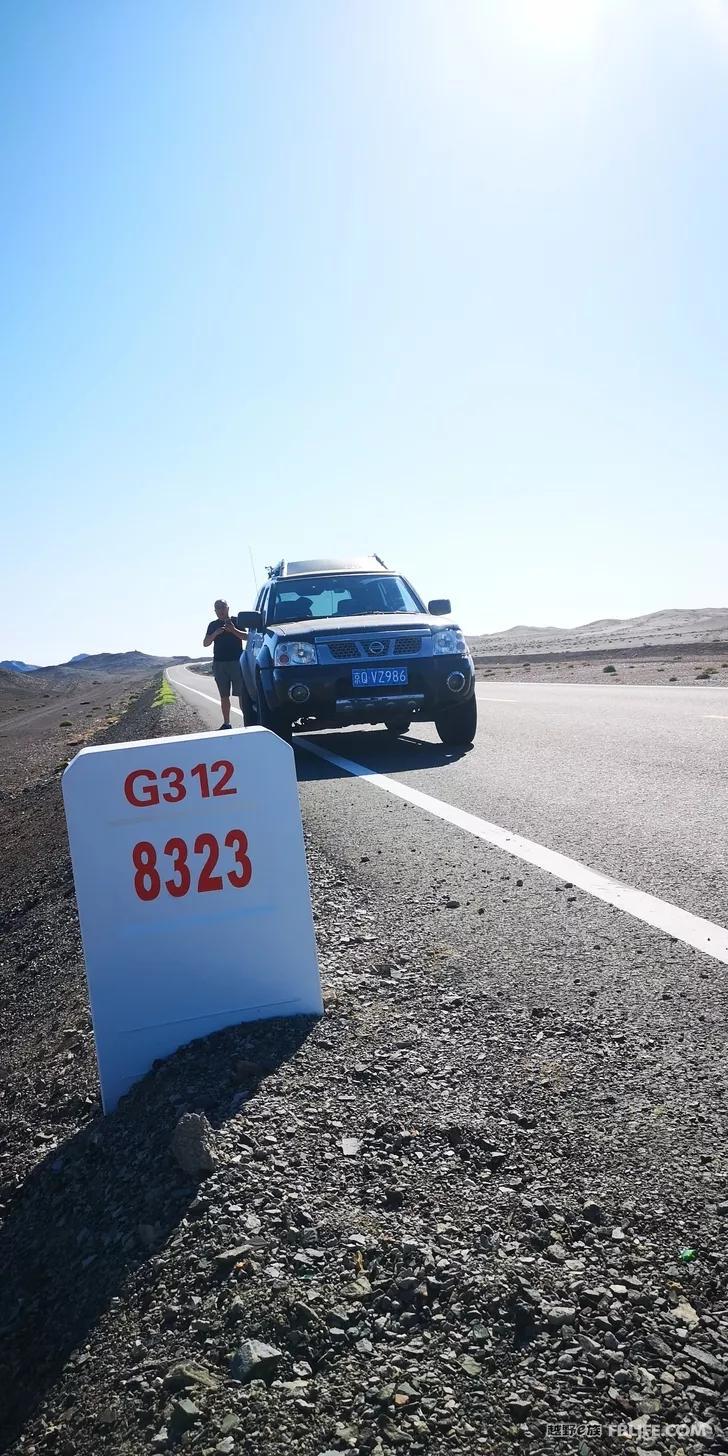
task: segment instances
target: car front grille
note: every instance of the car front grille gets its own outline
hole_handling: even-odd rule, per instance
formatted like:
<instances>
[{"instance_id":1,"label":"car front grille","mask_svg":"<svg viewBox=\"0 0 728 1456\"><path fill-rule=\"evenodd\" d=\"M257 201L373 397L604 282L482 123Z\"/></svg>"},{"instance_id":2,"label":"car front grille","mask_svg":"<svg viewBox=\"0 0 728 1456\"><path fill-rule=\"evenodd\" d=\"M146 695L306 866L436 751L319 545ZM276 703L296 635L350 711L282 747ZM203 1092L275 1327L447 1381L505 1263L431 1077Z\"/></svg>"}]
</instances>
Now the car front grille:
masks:
<instances>
[{"instance_id":1,"label":"car front grille","mask_svg":"<svg viewBox=\"0 0 728 1456\"><path fill-rule=\"evenodd\" d=\"M355 642L349 641L329 641L326 645L333 658L338 659L352 659L360 656L359 648Z\"/></svg>"},{"instance_id":2,"label":"car front grille","mask_svg":"<svg viewBox=\"0 0 728 1456\"><path fill-rule=\"evenodd\" d=\"M401 656L419 654L422 650L423 640L420 635L409 634L396 637L389 635L365 637L357 641L337 638L326 640L324 645L334 660L350 660L363 657L370 658L375 662L393 656Z\"/></svg>"}]
</instances>

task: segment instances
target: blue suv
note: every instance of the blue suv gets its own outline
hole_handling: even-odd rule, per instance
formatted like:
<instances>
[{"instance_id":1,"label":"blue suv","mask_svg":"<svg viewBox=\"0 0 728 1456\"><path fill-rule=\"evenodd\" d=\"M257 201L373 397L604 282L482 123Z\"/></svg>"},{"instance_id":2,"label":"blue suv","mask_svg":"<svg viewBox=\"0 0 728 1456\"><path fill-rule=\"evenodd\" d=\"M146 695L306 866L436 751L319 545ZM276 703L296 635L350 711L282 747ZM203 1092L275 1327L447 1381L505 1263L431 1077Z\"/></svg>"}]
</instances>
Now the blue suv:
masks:
<instances>
[{"instance_id":1,"label":"blue suv","mask_svg":"<svg viewBox=\"0 0 728 1456\"><path fill-rule=\"evenodd\" d=\"M253 612L240 612L236 624L249 633L241 661L244 688L242 703L245 725L261 724L290 741L294 727L321 728L382 723L395 737L407 732L413 721L433 722L442 741L449 745L470 745L476 733L477 715L473 661L461 629L452 620L449 600L423 602L409 582L375 557L348 560L283 561L270 570Z\"/></svg>"}]
</instances>

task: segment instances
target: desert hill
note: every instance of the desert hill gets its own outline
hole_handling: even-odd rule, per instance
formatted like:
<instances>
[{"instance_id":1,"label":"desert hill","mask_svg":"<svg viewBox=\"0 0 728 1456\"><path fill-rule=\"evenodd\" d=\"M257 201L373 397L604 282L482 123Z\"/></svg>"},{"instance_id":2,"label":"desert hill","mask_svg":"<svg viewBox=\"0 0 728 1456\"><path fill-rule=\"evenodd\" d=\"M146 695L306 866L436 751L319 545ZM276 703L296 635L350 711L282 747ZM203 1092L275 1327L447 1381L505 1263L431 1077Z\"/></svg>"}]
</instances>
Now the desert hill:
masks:
<instances>
[{"instance_id":1,"label":"desert hill","mask_svg":"<svg viewBox=\"0 0 728 1456\"><path fill-rule=\"evenodd\" d=\"M42 711L54 712L54 704L61 701L78 702L79 706L97 708L103 701L113 699L115 695L152 679L157 672L174 663L190 661L188 657L159 657L134 650L122 653L102 653L82 656L61 664L37 668L31 672L15 670L0 666L0 719L5 719L17 712Z\"/></svg>"},{"instance_id":2,"label":"desert hill","mask_svg":"<svg viewBox=\"0 0 728 1456\"><path fill-rule=\"evenodd\" d=\"M666 609L628 619L606 618L585 623L571 628L516 626L501 632L468 637L474 654L491 656L554 653L584 652L598 650L633 650L643 648L677 648L728 642L728 607L693 609Z\"/></svg>"},{"instance_id":3,"label":"desert hill","mask_svg":"<svg viewBox=\"0 0 728 1456\"><path fill-rule=\"evenodd\" d=\"M60 668L68 668L78 671L86 672L91 670L109 672L134 670L147 668L151 670L164 667L172 663L189 661L186 656L164 657L147 654L136 649L121 653L80 654L56 666ZM41 669L45 671L55 671L54 667Z\"/></svg>"},{"instance_id":4,"label":"desert hill","mask_svg":"<svg viewBox=\"0 0 728 1456\"><path fill-rule=\"evenodd\" d=\"M14 660L0 661L0 672L14 683L21 679L32 680L38 685L50 685L65 680L82 680L90 675L101 677L134 674L161 670L170 664L188 662L189 658L185 656L164 657L147 654L136 649L119 653L79 654L62 663L42 666L33 666Z\"/></svg>"}]
</instances>

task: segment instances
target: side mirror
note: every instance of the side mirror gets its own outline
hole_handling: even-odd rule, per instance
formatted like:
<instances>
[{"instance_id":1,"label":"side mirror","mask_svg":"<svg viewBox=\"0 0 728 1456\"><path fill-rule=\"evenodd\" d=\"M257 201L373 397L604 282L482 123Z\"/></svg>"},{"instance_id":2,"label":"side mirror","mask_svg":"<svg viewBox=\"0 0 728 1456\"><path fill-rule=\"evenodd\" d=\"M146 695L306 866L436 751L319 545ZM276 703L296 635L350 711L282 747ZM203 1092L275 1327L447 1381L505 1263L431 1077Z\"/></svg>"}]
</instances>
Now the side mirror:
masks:
<instances>
[{"instance_id":1,"label":"side mirror","mask_svg":"<svg viewBox=\"0 0 728 1456\"><path fill-rule=\"evenodd\" d=\"M262 613L255 611L242 611L237 614L236 623L239 630L247 630L255 632L262 631L264 626Z\"/></svg>"},{"instance_id":2,"label":"side mirror","mask_svg":"<svg viewBox=\"0 0 728 1456\"><path fill-rule=\"evenodd\" d=\"M452 611L450 599L433 599L428 604L428 613L435 616L449 615Z\"/></svg>"}]
</instances>

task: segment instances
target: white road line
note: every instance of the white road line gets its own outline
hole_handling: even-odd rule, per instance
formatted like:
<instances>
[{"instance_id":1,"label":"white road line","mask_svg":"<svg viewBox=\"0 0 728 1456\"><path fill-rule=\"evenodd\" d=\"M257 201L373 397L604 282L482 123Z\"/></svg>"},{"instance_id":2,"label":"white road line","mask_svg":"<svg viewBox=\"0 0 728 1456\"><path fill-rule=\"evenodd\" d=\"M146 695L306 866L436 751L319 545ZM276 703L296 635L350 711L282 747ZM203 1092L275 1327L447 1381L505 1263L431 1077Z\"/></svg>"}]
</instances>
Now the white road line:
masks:
<instances>
[{"instance_id":1,"label":"white road line","mask_svg":"<svg viewBox=\"0 0 728 1456\"><path fill-rule=\"evenodd\" d=\"M728 715L714 714L703 715L708 719L719 719L724 721L728 721Z\"/></svg>"},{"instance_id":2,"label":"white road line","mask_svg":"<svg viewBox=\"0 0 728 1456\"><path fill-rule=\"evenodd\" d=\"M172 685L177 687L182 691L190 692L206 699L214 705L218 702L218 698L193 687L186 682L180 683L171 676L171 670L167 669L167 675L168 679ZM231 712L242 718L242 713L240 709L231 704Z\"/></svg>"},{"instance_id":3,"label":"white road line","mask_svg":"<svg viewBox=\"0 0 728 1456\"><path fill-rule=\"evenodd\" d=\"M520 859L569 882L602 901L728 965L728 929L686 911L668 902L620 882L562 854L524 838L481 818L329 751L300 737L296 742L309 752L355 776L364 778L372 785L412 804Z\"/></svg>"},{"instance_id":4,"label":"white road line","mask_svg":"<svg viewBox=\"0 0 728 1456\"><path fill-rule=\"evenodd\" d=\"M557 876L652 927L662 931L728 965L728 929L681 909L671 903L624 884L589 867L465 811L401 783L299 737L297 745L355 777L362 777L375 787L407 801L517 858ZM188 685L176 683L168 671L167 676L176 686L216 703L216 697ZM232 709L240 716L240 709Z\"/></svg>"},{"instance_id":5,"label":"white road line","mask_svg":"<svg viewBox=\"0 0 728 1456\"><path fill-rule=\"evenodd\" d=\"M497 684L510 686L515 689L526 686L529 690L546 689L552 690L575 689L586 691L590 689L601 689L608 684L599 682L583 683L574 680L562 681L553 680L545 681L529 681L525 679L496 679ZM704 695L708 691L712 697L715 692L728 692L728 684L712 684L706 688L698 688L695 683L676 684L616 683L614 686L634 692L657 690L661 692L669 691L671 695L680 690L699 692ZM489 685L489 680L476 676L476 688Z\"/></svg>"}]
</instances>

